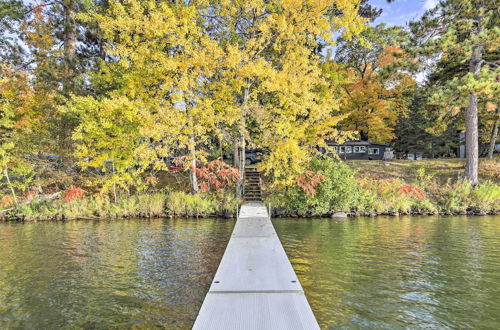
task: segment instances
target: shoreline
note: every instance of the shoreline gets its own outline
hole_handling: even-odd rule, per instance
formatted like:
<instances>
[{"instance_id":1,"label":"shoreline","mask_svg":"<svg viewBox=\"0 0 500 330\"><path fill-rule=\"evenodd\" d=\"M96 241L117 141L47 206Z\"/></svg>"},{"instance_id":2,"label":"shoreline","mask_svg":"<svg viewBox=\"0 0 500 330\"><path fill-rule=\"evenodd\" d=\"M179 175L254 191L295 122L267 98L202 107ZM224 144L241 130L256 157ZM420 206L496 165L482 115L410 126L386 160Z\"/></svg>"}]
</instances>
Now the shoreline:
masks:
<instances>
[{"instance_id":1,"label":"shoreline","mask_svg":"<svg viewBox=\"0 0 500 330\"><path fill-rule=\"evenodd\" d=\"M288 218L329 219L344 220L362 217L369 217L373 218L386 216L390 217L409 216L472 216L477 217L495 215L500 215L500 210L488 211L475 210L461 211L445 211L423 212L419 211L409 212L336 212L324 215L303 215L288 213L276 212L273 210L272 218ZM135 215L116 217L83 217L69 218L60 216L49 218L26 219L20 218L0 218L0 222L4 223L11 222L55 222L78 221L113 220L140 219L160 219L164 218L173 219L206 219L210 218L217 219L236 219L234 213L223 214L217 213L216 214L180 215L163 214L149 215Z\"/></svg>"},{"instance_id":2,"label":"shoreline","mask_svg":"<svg viewBox=\"0 0 500 330\"><path fill-rule=\"evenodd\" d=\"M500 215L500 210L493 211L446 211L424 212L419 211L409 212L336 212L331 214L323 215L307 215L289 214L285 214L273 215L273 217L280 218L327 218L340 219L345 218L368 217L390 216L394 217L403 216L436 216L440 215L453 216L479 216L496 215Z\"/></svg>"}]
</instances>

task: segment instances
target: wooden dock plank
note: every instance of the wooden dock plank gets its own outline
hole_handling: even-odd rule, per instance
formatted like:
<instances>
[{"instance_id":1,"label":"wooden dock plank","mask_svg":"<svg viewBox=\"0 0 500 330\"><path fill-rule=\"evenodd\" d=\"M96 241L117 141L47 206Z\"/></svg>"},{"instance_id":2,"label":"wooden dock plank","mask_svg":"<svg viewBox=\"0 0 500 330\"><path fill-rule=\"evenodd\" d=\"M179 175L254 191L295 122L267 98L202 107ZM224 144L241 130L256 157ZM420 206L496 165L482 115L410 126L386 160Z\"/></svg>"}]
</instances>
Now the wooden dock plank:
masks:
<instances>
[{"instance_id":1,"label":"wooden dock plank","mask_svg":"<svg viewBox=\"0 0 500 330\"><path fill-rule=\"evenodd\" d=\"M300 284L270 220L265 207L262 203L246 203L242 207L234 230L208 293L201 308L193 328L200 329L320 329L308 303Z\"/></svg>"}]
</instances>

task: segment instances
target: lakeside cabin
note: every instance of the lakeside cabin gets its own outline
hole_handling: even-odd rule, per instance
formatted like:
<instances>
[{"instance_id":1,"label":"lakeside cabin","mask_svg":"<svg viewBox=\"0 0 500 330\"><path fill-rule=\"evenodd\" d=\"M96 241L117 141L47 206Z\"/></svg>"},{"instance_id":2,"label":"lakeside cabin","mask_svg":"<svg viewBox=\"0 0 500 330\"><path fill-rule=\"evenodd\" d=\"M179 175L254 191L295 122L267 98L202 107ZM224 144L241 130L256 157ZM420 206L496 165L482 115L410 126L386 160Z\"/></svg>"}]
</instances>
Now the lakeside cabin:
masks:
<instances>
[{"instance_id":1,"label":"lakeside cabin","mask_svg":"<svg viewBox=\"0 0 500 330\"><path fill-rule=\"evenodd\" d=\"M352 160L385 160L393 158L393 153L392 149L386 144L374 142L366 141L348 141L342 144L339 144L334 141L326 141L326 143L329 147L334 148L336 152L341 159Z\"/></svg>"}]
</instances>

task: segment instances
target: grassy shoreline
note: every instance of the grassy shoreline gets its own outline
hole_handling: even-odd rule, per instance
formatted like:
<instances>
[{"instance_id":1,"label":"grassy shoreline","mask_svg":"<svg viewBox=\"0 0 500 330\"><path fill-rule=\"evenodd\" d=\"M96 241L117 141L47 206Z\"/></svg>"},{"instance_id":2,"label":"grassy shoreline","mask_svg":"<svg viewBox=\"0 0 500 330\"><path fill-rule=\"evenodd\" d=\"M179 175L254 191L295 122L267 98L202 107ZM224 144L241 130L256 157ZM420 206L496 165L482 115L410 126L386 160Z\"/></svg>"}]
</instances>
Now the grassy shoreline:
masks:
<instances>
[{"instance_id":1,"label":"grassy shoreline","mask_svg":"<svg viewBox=\"0 0 500 330\"><path fill-rule=\"evenodd\" d=\"M6 222L9 221L56 221L79 220L99 220L141 218L147 219L162 218L224 218L226 219L235 218L237 212L224 209L214 211L201 208L175 212L164 207L158 208L153 206L141 209L127 210L118 206L104 207L98 212L93 208L88 207L81 202L70 204L63 206L59 202L34 204L26 205L0 216L0 221ZM403 211L385 211L381 212L373 211L333 211L327 214L309 214L289 212L281 208L274 208L272 211L272 217L281 218L344 218L367 217L390 216L437 216L435 215L473 216L500 215L500 210L484 210L473 208L461 210L421 211L417 210ZM72 213L77 210L81 212Z\"/></svg>"},{"instance_id":2,"label":"grassy shoreline","mask_svg":"<svg viewBox=\"0 0 500 330\"><path fill-rule=\"evenodd\" d=\"M115 202L106 196L93 196L70 200L59 199L51 201L38 202L34 201L12 209L0 216L0 220L7 221L30 221L53 220L109 219L177 217L193 218L198 217L233 217L240 202L229 194L191 194L183 192L172 192L166 193L157 192L153 193L145 193L124 197Z\"/></svg>"},{"instance_id":3,"label":"grassy shoreline","mask_svg":"<svg viewBox=\"0 0 500 330\"><path fill-rule=\"evenodd\" d=\"M231 211L226 208L218 210L201 208L182 211L173 211L163 207L153 207L137 208L133 210L128 210L115 205L103 208L97 212L95 208L86 206L87 203L79 201L68 204L63 206L61 202L31 204L15 209L0 216L0 221L52 221L118 219L143 218L147 219L160 218L235 218L236 214L235 209ZM500 209L496 210L483 210L475 208L456 210L426 211L417 210L403 211L385 211L381 212L373 211L335 211L325 214L307 214L295 212L290 212L281 208L272 208L272 216L279 218L341 218L391 216L423 216L452 215L457 216L462 215L473 216L500 215Z\"/></svg>"}]
</instances>

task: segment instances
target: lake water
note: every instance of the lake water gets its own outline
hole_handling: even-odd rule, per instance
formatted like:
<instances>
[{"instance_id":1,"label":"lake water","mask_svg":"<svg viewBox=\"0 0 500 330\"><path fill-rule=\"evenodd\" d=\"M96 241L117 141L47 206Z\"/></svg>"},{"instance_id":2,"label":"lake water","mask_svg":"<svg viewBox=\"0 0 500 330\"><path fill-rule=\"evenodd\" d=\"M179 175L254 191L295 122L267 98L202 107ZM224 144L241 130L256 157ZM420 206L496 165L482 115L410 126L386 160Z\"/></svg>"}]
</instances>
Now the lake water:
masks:
<instances>
[{"instance_id":1,"label":"lake water","mask_svg":"<svg viewBox=\"0 0 500 330\"><path fill-rule=\"evenodd\" d=\"M0 330L10 327L43 329L78 328L190 328L194 321L217 268L234 225L234 221L207 219L158 220L76 221L64 223L46 222L20 224L0 223Z\"/></svg>"},{"instance_id":2,"label":"lake water","mask_svg":"<svg viewBox=\"0 0 500 330\"><path fill-rule=\"evenodd\" d=\"M0 223L0 328L191 328L235 224L233 220L195 219L158 219L153 220L79 221L66 222ZM314 312L322 328L473 328L500 329L500 216L490 217L397 217L361 218L342 221L327 219L277 219L273 222L301 282Z\"/></svg>"},{"instance_id":3,"label":"lake water","mask_svg":"<svg viewBox=\"0 0 500 330\"><path fill-rule=\"evenodd\" d=\"M303 286L312 308L322 328L366 328L370 329L419 328L467 328L500 329L500 216L491 217L396 217L360 218L343 222L325 219L278 219L273 222L289 257Z\"/></svg>"}]
</instances>

